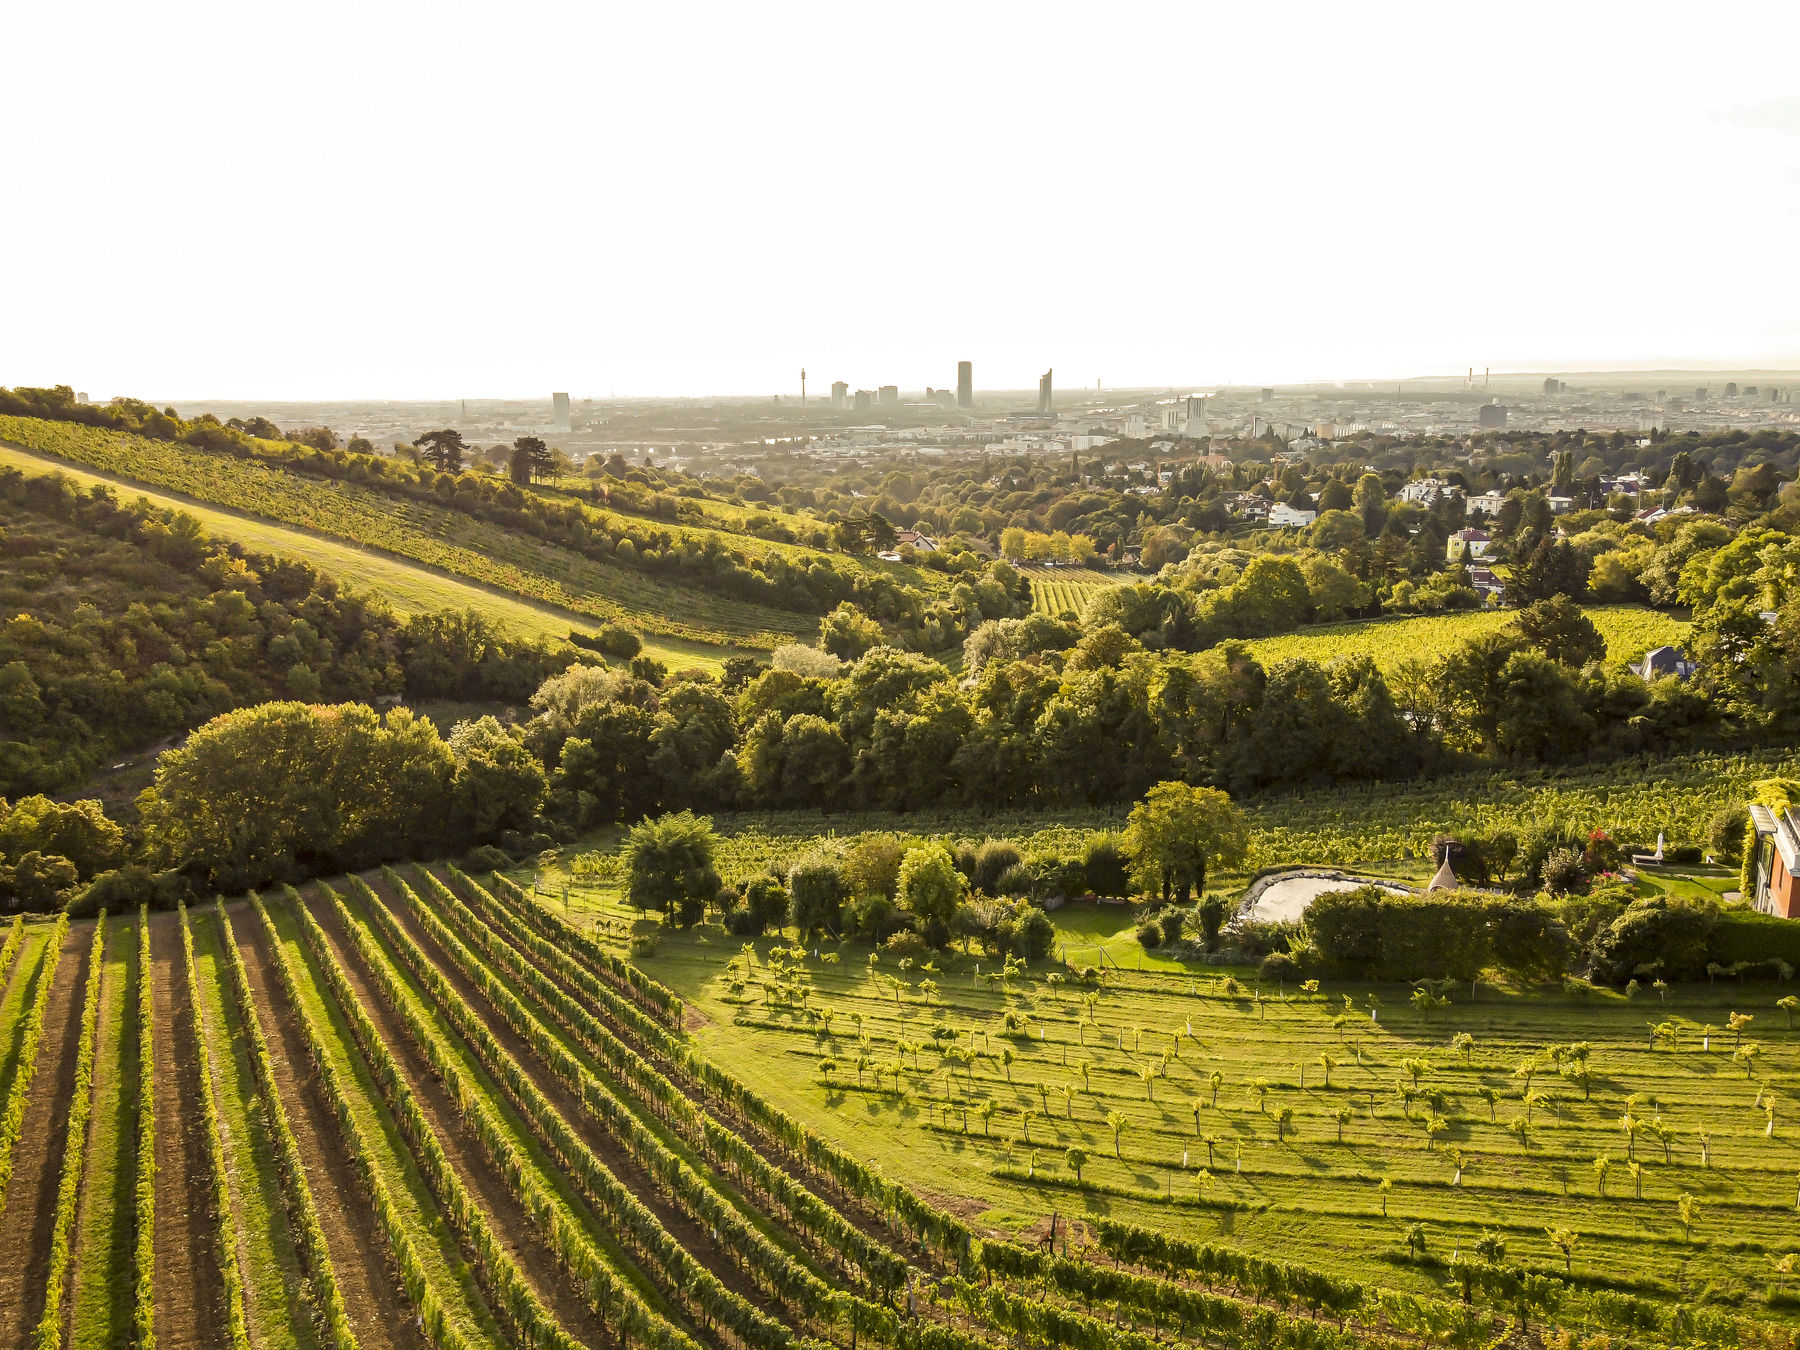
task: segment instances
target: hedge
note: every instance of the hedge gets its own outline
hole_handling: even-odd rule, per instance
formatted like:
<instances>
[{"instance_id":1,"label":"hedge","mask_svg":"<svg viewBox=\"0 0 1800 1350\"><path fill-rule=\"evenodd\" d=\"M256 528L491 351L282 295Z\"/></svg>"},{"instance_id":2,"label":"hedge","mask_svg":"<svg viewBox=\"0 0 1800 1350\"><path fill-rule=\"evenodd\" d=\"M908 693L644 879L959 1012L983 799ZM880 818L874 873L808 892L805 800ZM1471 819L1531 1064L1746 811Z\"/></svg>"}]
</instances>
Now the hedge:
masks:
<instances>
[{"instance_id":1,"label":"hedge","mask_svg":"<svg viewBox=\"0 0 1800 1350\"><path fill-rule=\"evenodd\" d=\"M137 1149L135 1185L134 1316L134 1344L138 1350L154 1350L154 1283L156 1143L155 1114L154 1035L155 1022L154 985L147 906L140 905L138 921L138 1056Z\"/></svg>"},{"instance_id":2,"label":"hedge","mask_svg":"<svg viewBox=\"0 0 1800 1350\"><path fill-rule=\"evenodd\" d=\"M0 1115L0 1206L4 1205L12 1171L14 1148L22 1128L24 1112L31 1084L36 1072L38 1053L47 1008L68 926L67 915L59 915L50 937L47 954L42 964L33 1002L24 1024L13 1081Z\"/></svg>"},{"instance_id":3,"label":"hedge","mask_svg":"<svg viewBox=\"0 0 1800 1350\"><path fill-rule=\"evenodd\" d=\"M1721 965L1733 965L1742 961L1752 965L1767 964L1772 974L1775 960L1785 961L1789 966L1800 969L1800 918L1785 919L1755 911L1728 911L1720 914L1709 938L1709 959Z\"/></svg>"}]
</instances>

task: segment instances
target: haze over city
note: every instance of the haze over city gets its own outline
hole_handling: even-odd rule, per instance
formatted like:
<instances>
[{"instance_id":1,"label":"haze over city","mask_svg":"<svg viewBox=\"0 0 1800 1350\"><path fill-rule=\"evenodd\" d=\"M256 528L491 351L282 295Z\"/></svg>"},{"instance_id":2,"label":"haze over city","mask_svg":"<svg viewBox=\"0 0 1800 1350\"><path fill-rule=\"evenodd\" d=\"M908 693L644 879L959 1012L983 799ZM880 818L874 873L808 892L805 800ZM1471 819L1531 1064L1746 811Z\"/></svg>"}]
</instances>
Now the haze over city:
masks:
<instances>
[{"instance_id":1,"label":"haze over city","mask_svg":"<svg viewBox=\"0 0 1800 1350\"><path fill-rule=\"evenodd\" d=\"M13 263L0 354L8 379L173 400L515 397L561 388L596 397L796 392L798 369L857 385L941 386L953 361L974 358L986 387L1028 389L1052 365L1060 387L1263 384L1513 371L1800 367L1800 281L1790 247L1800 223L1800 93L1796 7L1411 7L1039 6L525 7L323 5L284 10L189 4L177 12L85 3L27 8L9 19L13 47L47 55L15 66L0 97L17 148L0 190L0 248Z\"/></svg>"}]
</instances>

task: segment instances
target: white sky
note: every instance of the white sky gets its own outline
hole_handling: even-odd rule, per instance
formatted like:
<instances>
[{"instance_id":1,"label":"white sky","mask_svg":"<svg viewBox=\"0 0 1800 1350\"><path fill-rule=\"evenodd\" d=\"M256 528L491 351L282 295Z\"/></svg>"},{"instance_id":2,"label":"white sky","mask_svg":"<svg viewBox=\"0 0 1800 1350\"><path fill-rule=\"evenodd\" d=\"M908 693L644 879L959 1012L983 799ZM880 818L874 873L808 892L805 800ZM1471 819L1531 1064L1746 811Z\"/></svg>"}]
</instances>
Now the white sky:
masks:
<instances>
[{"instance_id":1,"label":"white sky","mask_svg":"<svg viewBox=\"0 0 1800 1350\"><path fill-rule=\"evenodd\" d=\"M1058 387L1269 382L1462 371L1688 365L1800 367L1800 4L1645 5L825 4L82 3L60 0L8 9L0 177L0 384L69 382L98 396L302 398L763 393L808 388L953 385L956 359L973 359L978 388L1024 388L1054 365Z\"/></svg>"}]
</instances>

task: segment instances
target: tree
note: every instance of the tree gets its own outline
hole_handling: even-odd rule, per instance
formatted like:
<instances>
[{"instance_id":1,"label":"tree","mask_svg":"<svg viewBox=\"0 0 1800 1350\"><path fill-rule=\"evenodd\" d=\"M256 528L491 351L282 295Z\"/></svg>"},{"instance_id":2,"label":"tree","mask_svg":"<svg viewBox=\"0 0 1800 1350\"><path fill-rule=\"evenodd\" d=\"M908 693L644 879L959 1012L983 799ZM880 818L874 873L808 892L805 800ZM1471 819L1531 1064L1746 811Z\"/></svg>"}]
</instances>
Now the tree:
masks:
<instances>
[{"instance_id":1,"label":"tree","mask_svg":"<svg viewBox=\"0 0 1800 1350\"><path fill-rule=\"evenodd\" d=\"M509 470L512 481L522 486L546 474L550 468L552 457L550 449L542 439L534 436L523 436L514 441L509 461Z\"/></svg>"},{"instance_id":2,"label":"tree","mask_svg":"<svg viewBox=\"0 0 1800 1350\"><path fill-rule=\"evenodd\" d=\"M325 706L275 702L224 714L197 730L183 745L160 756L154 784L137 799L148 864L180 868L219 890L230 891L325 871L361 870L385 859L443 852L451 843L450 792L456 761L434 726L401 707L382 717L363 703Z\"/></svg>"},{"instance_id":3,"label":"tree","mask_svg":"<svg viewBox=\"0 0 1800 1350\"><path fill-rule=\"evenodd\" d=\"M1081 1180L1082 1169L1089 1162L1089 1156L1085 1150L1079 1147L1071 1147L1066 1150L1065 1157L1079 1184Z\"/></svg>"},{"instance_id":4,"label":"tree","mask_svg":"<svg viewBox=\"0 0 1800 1350\"><path fill-rule=\"evenodd\" d=\"M1565 1261L1565 1275L1571 1271L1572 1253L1579 1240L1579 1235L1575 1230L1565 1227L1550 1227L1545 1230L1546 1236L1552 1245L1563 1254Z\"/></svg>"},{"instance_id":5,"label":"tree","mask_svg":"<svg viewBox=\"0 0 1800 1350\"><path fill-rule=\"evenodd\" d=\"M683 927L699 918L705 904L718 895L721 882L713 862L717 843L711 820L684 811L641 822L628 833L620 850L627 874L627 897L639 910L660 912L670 921Z\"/></svg>"},{"instance_id":6,"label":"tree","mask_svg":"<svg viewBox=\"0 0 1800 1350\"><path fill-rule=\"evenodd\" d=\"M1514 625L1528 643L1562 666L1576 668L1604 659L1607 653L1605 641L1593 623L1566 594L1558 594L1526 605L1514 620Z\"/></svg>"},{"instance_id":7,"label":"tree","mask_svg":"<svg viewBox=\"0 0 1800 1350\"><path fill-rule=\"evenodd\" d=\"M819 647L842 660L855 660L874 648L887 640L881 625L868 617L851 602L845 600L821 620Z\"/></svg>"},{"instance_id":8,"label":"tree","mask_svg":"<svg viewBox=\"0 0 1800 1350\"><path fill-rule=\"evenodd\" d=\"M803 938L822 931L836 932L841 922L841 909L846 891L841 869L836 859L822 852L816 852L795 862L788 873L787 884L791 907L791 920Z\"/></svg>"},{"instance_id":9,"label":"tree","mask_svg":"<svg viewBox=\"0 0 1800 1350\"><path fill-rule=\"evenodd\" d=\"M1121 1135L1129 1124L1128 1118L1116 1111L1107 1113L1106 1122L1111 1131L1114 1143L1115 1157L1122 1159L1120 1144Z\"/></svg>"},{"instance_id":10,"label":"tree","mask_svg":"<svg viewBox=\"0 0 1800 1350\"><path fill-rule=\"evenodd\" d=\"M453 429L441 429L424 433L414 444L440 472L454 474L461 473L466 446L461 432Z\"/></svg>"},{"instance_id":11,"label":"tree","mask_svg":"<svg viewBox=\"0 0 1800 1350\"><path fill-rule=\"evenodd\" d=\"M1203 889L1210 865L1230 866L1242 861L1248 849L1248 826L1242 814L1224 791L1167 781L1152 788L1132 810L1127 820L1127 847L1142 865L1158 869L1166 895L1172 885L1177 889L1184 905L1194 890Z\"/></svg>"},{"instance_id":12,"label":"tree","mask_svg":"<svg viewBox=\"0 0 1800 1350\"><path fill-rule=\"evenodd\" d=\"M17 861L32 851L69 860L81 880L89 880L98 873L114 867L125 859L124 831L106 815L96 798L60 804L41 794L22 799L10 806L0 797L0 862Z\"/></svg>"},{"instance_id":13,"label":"tree","mask_svg":"<svg viewBox=\"0 0 1800 1350\"><path fill-rule=\"evenodd\" d=\"M962 900L966 884L947 848L940 842L910 848L901 860L898 882L898 898L929 931L941 932L943 940L948 940L950 920L958 903Z\"/></svg>"},{"instance_id":14,"label":"tree","mask_svg":"<svg viewBox=\"0 0 1800 1350\"><path fill-rule=\"evenodd\" d=\"M1560 595L1579 600L1585 595L1590 567L1588 560L1568 542L1546 537L1539 542L1524 561L1516 565L1506 584L1506 599L1511 605L1524 606Z\"/></svg>"}]
</instances>

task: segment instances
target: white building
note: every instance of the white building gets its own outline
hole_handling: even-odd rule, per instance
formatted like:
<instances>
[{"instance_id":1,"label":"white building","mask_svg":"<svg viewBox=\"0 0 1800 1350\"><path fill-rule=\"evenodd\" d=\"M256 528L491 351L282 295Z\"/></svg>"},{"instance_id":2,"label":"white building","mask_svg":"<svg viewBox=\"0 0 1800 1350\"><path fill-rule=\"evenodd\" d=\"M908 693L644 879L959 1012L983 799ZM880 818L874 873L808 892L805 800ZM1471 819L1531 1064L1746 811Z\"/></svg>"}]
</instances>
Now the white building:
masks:
<instances>
[{"instance_id":1,"label":"white building","mask_svg":"<svg viewBox=\"0 0 1800 1350\"><path fill-rule=\"evenodd\" d=\"M1458 488L1444 480L1435 478L1426 478L1407 482L1401 488L1398 495L1401 501L1423 505L1430 505L1442 497L1461 492Z\"/></svg>"},{"instance_id":2,"label":"white building","mask_svg":"<svg viewBox=\"0 0 1800 1350\"><path fill-rule=\"evenodd\" d=\"M1506 498L1498 492L1491 491L1476 496L1470 497L1466 504L1470 512L1478 511L1491 518L1497 516Z\"/></svg>"},{"instance_id":3,"label":"white building","mask_svg":"<svg viewBox=\"0 0 1800 1350\"><path fill-rule=\"evenodd\" d=\"M1313 510L1300 510L1283 503L1275 503L1270 507L1268 521L1270 527L1304 527L1312 525L1317 520L1317 512Z\"/></svg>"}]
</instances>

